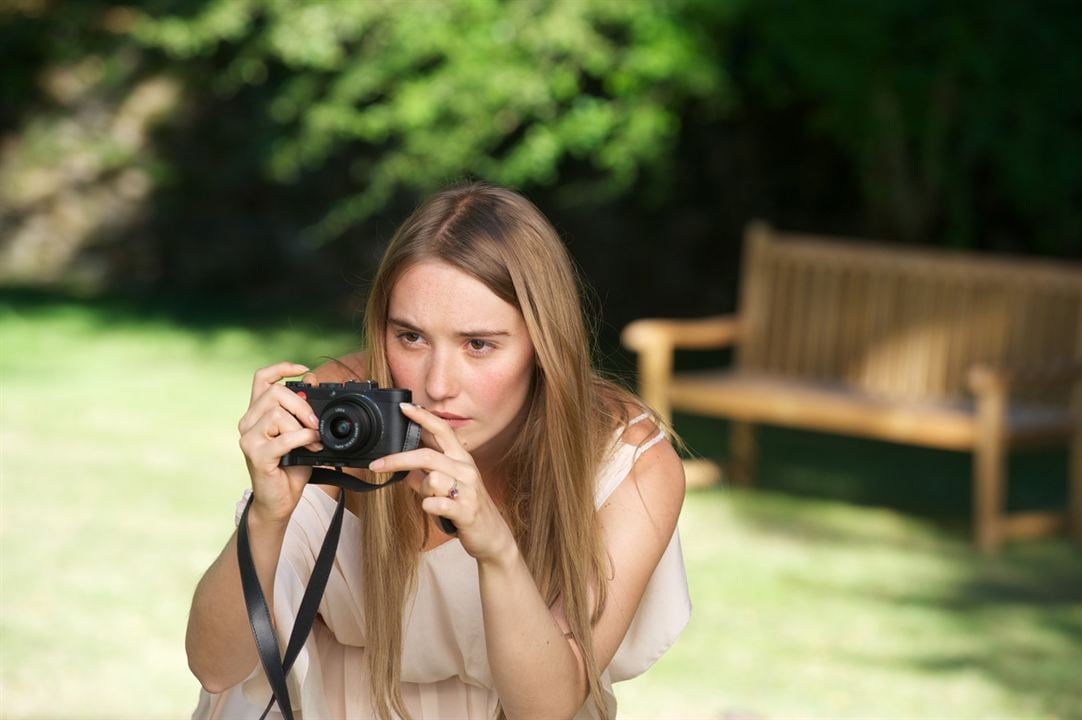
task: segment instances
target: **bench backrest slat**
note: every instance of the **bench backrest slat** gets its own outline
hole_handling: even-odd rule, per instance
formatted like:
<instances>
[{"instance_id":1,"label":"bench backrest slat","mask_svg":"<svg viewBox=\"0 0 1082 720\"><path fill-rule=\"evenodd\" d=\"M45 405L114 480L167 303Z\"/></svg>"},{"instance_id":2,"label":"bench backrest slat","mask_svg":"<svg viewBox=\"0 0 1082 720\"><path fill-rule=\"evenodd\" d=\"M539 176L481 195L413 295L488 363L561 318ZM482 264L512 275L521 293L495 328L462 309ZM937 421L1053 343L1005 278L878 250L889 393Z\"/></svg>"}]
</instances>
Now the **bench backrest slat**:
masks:
<instances>
[{"instance_id":1,"label":"bench backrest slat","mask_svg":"<svg viewBox=\"0 0 1082 720\"><path fill-rule=\"evenodd\" d=\"M1082 264L889 246L775 232L761 222L749 226L745 251L740 311L744 333L737 361L742 369L848 386L879 397L920 401L960 400L969 396L965 375L975 363L1016 367L1036 367L1082 358Z\"/></svg>"}]
</instances>

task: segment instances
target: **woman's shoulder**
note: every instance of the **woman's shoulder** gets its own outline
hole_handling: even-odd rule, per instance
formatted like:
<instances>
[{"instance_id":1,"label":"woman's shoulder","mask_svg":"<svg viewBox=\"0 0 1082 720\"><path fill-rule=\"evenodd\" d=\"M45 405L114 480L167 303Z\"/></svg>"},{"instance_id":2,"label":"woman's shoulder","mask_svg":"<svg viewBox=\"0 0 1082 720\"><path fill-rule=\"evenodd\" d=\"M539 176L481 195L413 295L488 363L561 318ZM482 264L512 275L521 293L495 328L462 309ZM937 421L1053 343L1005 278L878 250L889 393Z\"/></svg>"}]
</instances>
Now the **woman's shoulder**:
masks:
<instances>
[{"instance_id":1,"label":"woman's shoulder","mask_svg":"<svg viewBox=\"0 0 1082 720\"><path fill-rule=\"evenodd\" d=\"M669 436L668 430L664 423L657 415L642 404L629 400L624 403L623 410L625 420L618 426L619 442L631 448L634 455L634 462L630 474L637 484L643 481L657 483L673 488L678 487L683 490L684 472L682 462Z\"/></svg>"},{"instance_id":2,"label":"woman's shoulder","mask_svg":"<svg viewBox=\"0 0 1082 720\"><path fill-rule=\"evenodd\" d=\"M645 443L654 442L656 437L669 435L669 430L656 412L651 409L639 398L620 383L608 377L595 375L596 410L604 419L601 425L610 442L608 449L618 449L623 445L639 447ZM610 444L612 440L616 440L615 445Z\"/></svg>"},{"instance_id":3,"label":"woman's shoulder","mask_svg":"<svg viewBox=\"0 0 1082 720\"><path fill-rule=\"evenodd\" d=\"M334 382L339 383L354 380L362 380L367 378L368 374L367 351L359 350L337 358L331 359L319 366L305 377L306 382L330 383Z\"/></svg>"},{"instance_id":4,"label":"woman's shoulder","mask_svg":"<svg viewBox=\"0 0 1082 720\"><path fill-rule=\"evenodd\" d=\"M669 542L686 494L686 479L682 461L667 434L664 422L636 404L628 409L634 411L618 436L617 449L600 473L595 498L599 519L608 532L620 534L629 528L638 528L663 544ZM618 532L612 528L625 528Z\"/></svg>"},{"instance_id":5,"label":"woman's shoulder","mask_svg":"<svg viewBox=\"0 0 1082 720\"><path fill-rule=\"evenodd\" d=\"M596 501L603 502L618 486L638 486L644 483L675 498L684 496L685 480L682 461L672 442L665 422L634 397L621 399L608 414L610 418L607 445L597 476Z\"/></svg>"},{"instance_id":6,"label":"woman's shoulder","mask_svg":"<svg viewBox=\"0 0 1082 720\"><path fill-rule=\"evenodd\" d=\"M655 413L633 398L621 400L618 411L612 422L611 432L618 438L621 443L638 447L657 438L660 434L665 436L665 430Z\"/></svg>"}]
</instances>

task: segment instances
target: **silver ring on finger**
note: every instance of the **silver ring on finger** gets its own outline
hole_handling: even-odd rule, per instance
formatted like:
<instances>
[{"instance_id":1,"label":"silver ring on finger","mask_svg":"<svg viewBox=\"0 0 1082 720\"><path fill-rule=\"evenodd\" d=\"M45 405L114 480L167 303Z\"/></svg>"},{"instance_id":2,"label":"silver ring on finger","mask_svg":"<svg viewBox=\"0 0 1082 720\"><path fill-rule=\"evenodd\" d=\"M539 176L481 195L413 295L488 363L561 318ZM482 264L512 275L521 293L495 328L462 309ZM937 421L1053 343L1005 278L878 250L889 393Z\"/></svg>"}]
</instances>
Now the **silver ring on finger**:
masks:
<instances>
[{"instance_id":1,"label":"silver ring on finger","mask_svg":"<svg viewBox=\"0 0 1082 720\"><path fill-rule=\"evenodd\" d=\"M458 483L458 479L453 479L452 484L448 492L447 497L452 500L456 499L459 494Z\"/></svg>"}]
</instances>

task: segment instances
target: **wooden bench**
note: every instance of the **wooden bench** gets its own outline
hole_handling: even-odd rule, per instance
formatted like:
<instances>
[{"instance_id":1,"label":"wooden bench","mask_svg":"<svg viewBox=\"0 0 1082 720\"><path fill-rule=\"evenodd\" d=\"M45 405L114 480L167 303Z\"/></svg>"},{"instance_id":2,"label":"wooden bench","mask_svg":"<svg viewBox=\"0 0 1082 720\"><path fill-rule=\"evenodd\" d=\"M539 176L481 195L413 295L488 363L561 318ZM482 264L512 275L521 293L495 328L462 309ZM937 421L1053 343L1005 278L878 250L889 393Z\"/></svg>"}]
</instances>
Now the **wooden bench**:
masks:
<instances>
[{"instance_id":1,"label":"wooden bench","mask_svg":"<svg viewBox=\"0 0 1082 720\"><path fill-rule=\"evenodd\" d=\"M638 353L640 388L643 399L670 420L672 410L733 420L731 474L735 483L749 485L755 472L754 424L767 424L831 432L974 453L973 504L976 543L984 552L994 552L1005 539L1041 535L1071 527L1076 539L1082 540L1082 264L897 247L875 243L781 233L758 221L746 230L738 312L734 315L682 320L642 319L628 325L621 336L624 345ZM1069 513L1006 512L1007 454L1013 448L1070 444ZM736 346L733 368L673 373L675 349L709 349Z\"/></svg>"}]
</instances>

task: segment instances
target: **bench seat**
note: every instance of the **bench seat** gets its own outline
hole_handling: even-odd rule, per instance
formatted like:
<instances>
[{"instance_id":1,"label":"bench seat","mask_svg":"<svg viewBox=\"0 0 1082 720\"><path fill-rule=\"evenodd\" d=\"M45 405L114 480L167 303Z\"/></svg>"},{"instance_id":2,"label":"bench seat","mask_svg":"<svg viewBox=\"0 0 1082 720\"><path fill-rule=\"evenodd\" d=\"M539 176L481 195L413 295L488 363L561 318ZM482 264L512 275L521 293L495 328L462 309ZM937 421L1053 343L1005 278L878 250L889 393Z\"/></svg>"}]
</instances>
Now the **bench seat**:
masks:
<instances>
[{"instance_id":1,"label":"bench seat","mask_svg":"<svg viewBox=\"0 0 1082 720\"><path fill-rule=\"evenodd\" d=\"M978 432L976 405L973 401L937 402L900 402L859 393L838 384L789 379L756 373L730 370L684 371L673 376L668 395L674 409L696 414L786 427L816 430L950 450L973 450L977 444ZM1062 405L1013 405L1007 411L1005 421L1006 440L1014 447L1039 447L1066 443L1071 436L1072 416Z\"/></svg>"}]
</instances>

